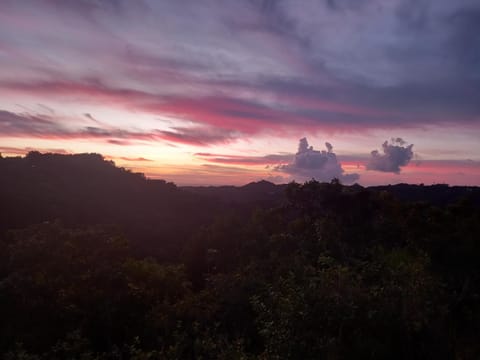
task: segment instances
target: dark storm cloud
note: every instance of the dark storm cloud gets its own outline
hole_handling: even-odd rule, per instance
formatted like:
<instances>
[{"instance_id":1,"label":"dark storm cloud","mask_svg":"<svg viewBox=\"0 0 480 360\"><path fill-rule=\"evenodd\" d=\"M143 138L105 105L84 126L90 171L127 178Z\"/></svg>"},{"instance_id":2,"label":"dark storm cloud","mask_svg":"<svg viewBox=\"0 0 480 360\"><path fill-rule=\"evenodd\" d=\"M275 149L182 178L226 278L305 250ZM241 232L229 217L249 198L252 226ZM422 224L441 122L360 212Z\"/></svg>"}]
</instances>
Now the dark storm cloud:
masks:
<instances>
[{"instance_id":1,"label":"dark storm cloud","mask_svg":"<svg viewBox=\"0 0 480 360\"><path fill-rule=\"evenodd\" d=\"M460 122L478 122L480 111L480 77L463 78L432 79L422 82L420 74L416 80L406 80L396 85L388 86L376 86L365 83L349 83L344 80L338 80L332 85L326 85L300 79L279 79L275 78L263 79L257 84L257 88L285 97L286 101L283 105L291 103L293 111L304 115L309 119L319 124L326 123L341 125L346 124L352 126L377 127L420 126L424 124L436 124ZM327 101L339 105L336 109L329 112L329 117L304 103L309 99L310 105L323 101ZM303 100L303 104L297 104L299 99ZM366 111L353 111L361 109Z\"/></svg>"},{"instance_id":2,"label":"dark storm cloud","mask_svg":"<svg viewBox=\"0 0 480 360\"><path fill-rule=\"evenodd\" d=\"M428 24L429 18L429 11L430 1L426 0L405 0L398 4L395 10L395 14L404 27L404 31L420 31L425 29Z\"/></svg>"},{"instance_id":3,"label":"dark storm cloud","mask_svg":"<svg viewBox=\"0 0 480 360\"><path fill-rule=\"evenodd\" d=\"M480 85L480 5L476 7L462 8L454 12L447 20L447 25L451 31L451 36L449 40L449 44L453 50L453 54L460 70L463 66L465 70L473 71L472 72L477 81L477 85Z\"/></svg>"},{"instance_id":4,"label":"dark storm cloud","mask_svg":"<svg viewBox=\"0 0 480 360\"><path fill-rule=\"evenodd\" d=\"M300 47L306 49L310 46L310 36L299 32L297 21L290 16L284 5L284 1L272 0L265 0L255 1L249 1L255 10L256 8L261 16L256 21L246 20L248 21L235 19L227 25L237 30L256 32L263 32L287 40Z\"/></svg>"}]
</instances>

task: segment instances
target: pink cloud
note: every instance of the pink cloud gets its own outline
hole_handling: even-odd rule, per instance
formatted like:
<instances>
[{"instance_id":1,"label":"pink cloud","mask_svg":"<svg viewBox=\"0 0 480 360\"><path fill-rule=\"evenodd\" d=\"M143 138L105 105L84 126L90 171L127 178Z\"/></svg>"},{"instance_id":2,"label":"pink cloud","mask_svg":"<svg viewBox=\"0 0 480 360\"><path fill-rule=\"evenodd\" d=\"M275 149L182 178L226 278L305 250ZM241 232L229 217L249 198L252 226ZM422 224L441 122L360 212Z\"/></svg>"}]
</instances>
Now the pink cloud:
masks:
<instances>
[{"instance_id":1,"label":"pink cloud","mask_svg":"<svg viewBox=\"0 0 480 360\"><path fill-rule=\"evenodd\" d=\"M173 117L183 121L193 122L200 126L211 126L250 135L266 132L282 135L285 131L307 131L312 132L323 130L332 133L336 131L363 131L378 125L379 118L391 115L389 112L308 96L288 95L283 94L275 97L279 105L265 104L260 100L249 100L238 97L234 91L229 98L221 94L204 96L159 95L144 91L112 87L99 80L91 79L83 82L59 81L22 83L23 82L0 82L0 91L8 94L25 95L43 98L53 96L77 102L83 102L112 107L129 111L139 111L156 115ZM353 123L349 120L342 120L341 116L353 116L367 116L373 119L369 122ZM259 93L267 96L271 90L260 90ZM164 134L169 137L176 134Z\"/></svg>"},{"instance_id":2,"label":"pink cloud","mask_svg":"<svg viewBox=\"0 0 480 360\"><path fill-rule=\"evenodd\" d=\"M226 155L206 153L197 153L194 155L198 158L211 163L237 165L250 166L261 165L265 166L276 165L284 163L291 161L295 154L273 154L262 156L250 156L230 155Z\"/></svg>"},{"instance_id":3,"label":"pink cloud","mask_svg":"<svg viewBox=\"0 0 480 360\"><path fill-rule=\"evenodd\" d=\"M116 159L121 160L132 162L152 162L153 160L142 157L120 157L108 155L109 156L103 156L107 159L116 160Z\"/></svg>"},{"instance_id":4,"label":"pink cloud","mask_svg":"<svg viewBox=\"0 0 480 360\"><path fill-rule=\"evenodd\" d=\"M172 127L168 130L152 129L148 131L143 131L123 129L108 126L97 121L95 126L87 126L67 127L62 124L62 118L57 116L49 116L25 113L16 113L0 110L0 137L17 137L51 139L90 139L88 138L103 140L116 145L131 145L133 141L166 141L194 145L206 145L216 143L224 143L233 141L237 138L234 132L220 128L206 126L186 127Z\"/></svg>"}]
</instances>

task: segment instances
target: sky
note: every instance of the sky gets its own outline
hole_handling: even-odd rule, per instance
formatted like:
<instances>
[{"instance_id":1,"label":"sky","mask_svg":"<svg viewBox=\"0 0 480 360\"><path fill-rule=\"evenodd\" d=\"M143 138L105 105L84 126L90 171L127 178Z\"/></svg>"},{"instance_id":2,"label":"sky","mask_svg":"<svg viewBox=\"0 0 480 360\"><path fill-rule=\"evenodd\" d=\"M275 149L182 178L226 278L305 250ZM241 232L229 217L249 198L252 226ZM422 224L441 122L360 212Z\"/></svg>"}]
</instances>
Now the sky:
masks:
<instances>
[{"instance_id":1,"label":"sky","mask_svg":"<svg viewBox=\"0 0 480 360\"><path fill-rule=\"evenodd\" d=\"M453 185L480 185L480 2L476 0L216 0L151 0L0 0L0 153L4 156L19 156L31 151L66 153L95 152L123 167L182 185L239 185L263 179L279 183L315 179L326 182L335 177L346 184L445 183Z\"/></svg>"}]
</instances>

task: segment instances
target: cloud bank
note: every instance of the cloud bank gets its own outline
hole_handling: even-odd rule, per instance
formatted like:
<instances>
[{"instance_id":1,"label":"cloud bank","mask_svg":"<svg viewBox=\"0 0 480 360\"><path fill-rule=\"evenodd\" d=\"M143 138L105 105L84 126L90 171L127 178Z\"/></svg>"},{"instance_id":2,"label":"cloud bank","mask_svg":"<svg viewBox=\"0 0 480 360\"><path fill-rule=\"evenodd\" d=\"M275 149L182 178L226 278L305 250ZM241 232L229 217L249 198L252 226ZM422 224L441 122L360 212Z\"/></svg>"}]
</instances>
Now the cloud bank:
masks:
<instances>
[{"instance_id":1,"label":"cloud bank","mask_svg":"<svg viewBox=\"0 0 480 360\"><path fill-rule=\"evenodd\" d=\"M251 136L275 130L280 133L286 128L306 132L312 129L350 131L362 131L373 128L417 127L427 124L442 125L446 123L478 124L480 108L478 100L478 32L480 28L480 7L477 0L456 0L421 1L391 0L387 5L381 0L348 1L344 0L312 1L302 4L295 0L271 1L179 1L39 1L0 1L0 47L2 71L0 75L0 94L17 100L35 98L49 106L53 98L78 105L90 104L188 121L199 126L213 126ZM75 24L75 32L69 24Z\"/></svg>"},{"instance_id":2,"label":"cloud bank","mask_svg":"<svg viewBox=\"0 0 480 360\"><path fill-rule=\"evenodd\" d=\"M288 164L280 165L275 168L278 171L284 172L291 175L294 179L303 181L313 178L319 181L330 181L335 178L339 179L342 183L351 183L359 179L359 175L355 173L346 174L340 163L338 161L335 153L333 153L333 146L327 142L325 144L327 150L318 151L313 149L313 146L309 146L308 142L306 138L302 138L299 142L298 150L292 162Z\"/></svg>"},{"instance_id":3,"label":"cloud bank","mask_svg":"<svg viewBox=\"0 0 480 360\"><path fill-rule=\"evenodd\" d=\"M367 170L373 170L385 172L400 173L402 167L408 165L414 154L412 148L413 148L413 144L408 145L402 138L392 138L390 142L386 141L382 144L382 149L383 153L381 153L377 150L371 151L371 157L366 165Z\"/></svg>"},{"instance_id":4,"label":"cloud bank","mask_svg":"<svg viewBox=\"0 0 480 360\"><path fill-rule=\"evenodd\" d=\"M16 113L0 109L0 138L5 137L56 139L94 139L106 141L111 144L127 146L137 141L158 142L171 142L191 145L202 146L213 144L220 144L234 141L240 134L231 130L206 125L190 126L172 126L167 129L154 129L142 130L131 128L112 127L102 123L94 118L91 114L84 114L85 117L95 122L95 126L85 126L77 118L67 119L77 122L77 126L66 126L66 118L51 115L22 113Z\"/></svg>"}]
</instances>

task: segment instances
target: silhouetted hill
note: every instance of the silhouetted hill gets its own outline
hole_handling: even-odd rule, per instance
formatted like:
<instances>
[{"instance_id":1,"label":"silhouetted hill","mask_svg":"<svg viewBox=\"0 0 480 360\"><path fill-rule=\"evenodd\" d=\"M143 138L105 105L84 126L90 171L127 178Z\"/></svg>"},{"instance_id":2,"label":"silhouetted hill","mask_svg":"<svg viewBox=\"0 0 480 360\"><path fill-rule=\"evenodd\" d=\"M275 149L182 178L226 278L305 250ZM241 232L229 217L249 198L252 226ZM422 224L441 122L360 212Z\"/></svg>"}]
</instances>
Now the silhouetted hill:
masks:
<instances>
[{"instance_id":1,"label":"silhouetted hill","mask_svg":"<svg viewBox=\"0 0 480 360\"><path fill-rule=\"evenodd\" d=\"M243 186L208 186L204 187L200 186L193 186L181 187L185 190L193 193L200 194L215 198L222 201L232 203L245 203L260 202L266 204L276 204L284 198L284 191L287 185L276 185L270 182L263 180L256 182L252 182Z\"/></svg>"},{"instance_id":2,"label":"silhouetted hill","mask_svg":"<svg viewBox=\"0 0 480 360\"><path fill-rule=\"evenodd\" d=\"M472 186L449 186L445 184L429 185L424 185L402 184L378 186L364 187L358 184L347 186L343 186L343 190L349 192L355 192L367 189L376 192L386 191L401 201L414 202L426 202L433 205L442 206L452 204L463 199L468 199L477 206L480 206L480 188ZM276 205L285 199L285 190L288 184L281 184L277 185L267 181L263 180L258 182L253 182L243 186L190 186L181 188L193 193L207 196L224 202L237 204L257 202L265 204Z\"/></svg>"},{"instance_id":3,"label":"silhouetted hill","mask_svg":"<svg viewBox=\"0 0 480 360\"><path fill-rule=\"evenodd\" d=\"M68 226L104 224L117 226L126 233L135 245L153 255L166 256L179 255L183 245L201 226L209 224L218 216L231 212L246 216L256 207L268 208L277 206L284 202L286 185L276 185L267 181L253 182L243 186L178 187L174 184L159 180L146 179L144 175L121 168L97 154L60 155L30 152L26 157L0 158L0 233L6 230L59 219ZM370 187L374 192L385 191L404 201L416 202L421 201L439 205L451 204L467 197L480 207L480 192L478 187L450 187L446 185L427 186L400 184L399 185ZM344 186L343 191L353 192L365 190L360 185Z\"/></svg>"},{"instance_id":4,"label":"silhouetted hill","mask_svg":"<svg viewBox=\"0 0 480 360\"><path fill-rule=\"evenodd\" d=\"M153 254L170 253L189 237L193 230L210 222L219 210L218 205L201 196L180 190L174 184L159 180L147 180L143 174L135 173L115 166L113 162L104 160L101 155L95 154L62 155L56 154L41 154L37 152L30 152L26 157L0 158L0 231L12 228L21 228L28 225L58 219L70 226L86 224L111 224L119 227L128 234L130 238Z\"/></svg>"}]
</instances>

